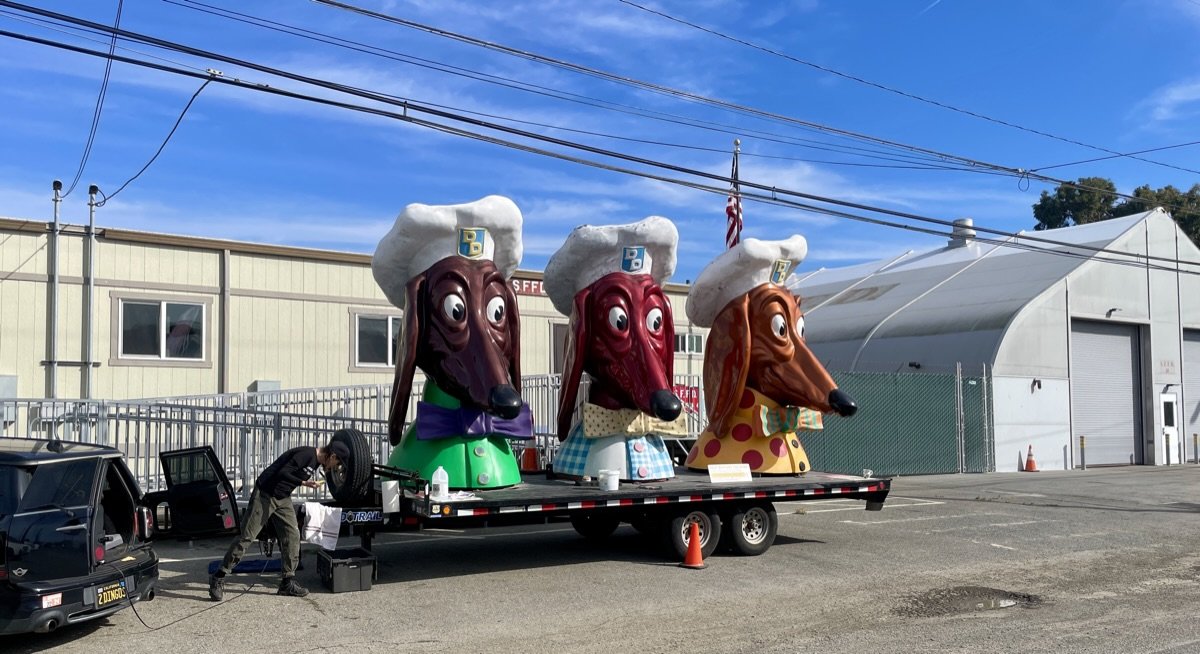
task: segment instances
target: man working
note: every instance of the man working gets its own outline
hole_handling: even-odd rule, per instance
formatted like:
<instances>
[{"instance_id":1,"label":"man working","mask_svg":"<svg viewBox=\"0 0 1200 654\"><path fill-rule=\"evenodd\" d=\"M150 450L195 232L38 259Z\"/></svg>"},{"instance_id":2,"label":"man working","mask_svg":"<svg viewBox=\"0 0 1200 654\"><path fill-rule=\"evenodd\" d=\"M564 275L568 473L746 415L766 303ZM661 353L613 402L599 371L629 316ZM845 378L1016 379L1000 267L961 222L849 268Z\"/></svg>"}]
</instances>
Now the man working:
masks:
<instances>
[{"instance_id":1,"label":"man working","mask_svg":"<svg viewBox=\"0 0 1200 654\"><path fill-rule=\"evenodd\" d=\"M264 470L257 479L241 524L241 532L229 548L220 567L209 579L209 593L212 601L222 600L225 577L240 561L247 545L254 541L269 519L273 521L279 538L282 563L282 579L277 594L296 597L306 596L309 591L295 582L294 575L299 560L300 534L291 497L293 490L300 485L315 489L319 483L309 480L318 465L327 472L351 457L348 446L341 442L331 442L326 447L318 448L303 446L290 449Z\"/></svg>"}]
</instances>

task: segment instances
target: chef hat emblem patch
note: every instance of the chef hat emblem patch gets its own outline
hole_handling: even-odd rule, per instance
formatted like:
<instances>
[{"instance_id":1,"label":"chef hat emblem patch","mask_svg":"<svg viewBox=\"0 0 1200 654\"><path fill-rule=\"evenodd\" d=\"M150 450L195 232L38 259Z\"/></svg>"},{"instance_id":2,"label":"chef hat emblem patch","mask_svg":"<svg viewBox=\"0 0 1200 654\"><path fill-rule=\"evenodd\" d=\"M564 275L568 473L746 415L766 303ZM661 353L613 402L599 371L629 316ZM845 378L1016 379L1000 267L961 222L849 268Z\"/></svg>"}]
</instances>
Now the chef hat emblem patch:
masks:
<instances>
[{"instance_id":1,"label":"chef hat emblem patch","mask_svg":"<svg viewBox=\"0 0 1200 654\"><path fill-rule=\"evenodd\" d=\"M791 265L791 261L786 259L778 259L773 262L770 277L770 282L776 284L782 284L787 277Z\"/></svg>"},{"instance_id":2,"label":"chef hat emblem patch","mask_svg":"<svg viewBox=\"0 0 1200 654\"><path fill-rule=\"evenodd\" d=\"M621 262L621 270L628 273L638 273L643 272L646 264L646 248L643 246L628 246L623 248L623 252Z\"/></svg>"},{"instance_id":3,"label":"chef hat emblem patch","mask_svg":"<svg viewBox=\"0 0 1200 654\"><path fill-rule=\"evenodd\" d=\"M460 228L459 233L458 254L464 257L473 259L480 258L484 253L484 247L488 236L486 228Z\"/></svg>"}]
</instances>

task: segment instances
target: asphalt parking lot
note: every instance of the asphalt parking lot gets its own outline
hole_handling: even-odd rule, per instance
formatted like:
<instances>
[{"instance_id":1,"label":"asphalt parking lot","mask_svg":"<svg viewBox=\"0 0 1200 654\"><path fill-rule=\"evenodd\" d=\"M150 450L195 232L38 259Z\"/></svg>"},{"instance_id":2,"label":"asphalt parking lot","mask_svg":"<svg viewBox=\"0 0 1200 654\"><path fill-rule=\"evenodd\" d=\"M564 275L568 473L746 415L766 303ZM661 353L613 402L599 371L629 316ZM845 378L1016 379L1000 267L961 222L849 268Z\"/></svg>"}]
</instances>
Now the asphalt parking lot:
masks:
<instances>
[{"instance_id":1,"label":"asphalt parking lot","mask_svg":"<svg viewBox=\"0 0 1200 654\"><path fill-rule=\"evenodd\" d=\"M627 525L601 546L586 543L566 523L463 531L431 530L377 540L380 574L371 592L332 594L320 587L313 551L306 547L300 581L315 591L301 600L274 596L277 576L244 575L231 578L224 603L207 601L206 566L223 552L225 541L167 542L156 546L163 560L160 598L137 607L141 620L129 609L105 620L48 634L0 638L0 650L74 652L367 652L718 652L1200 652L1200 466L1162 468L1132 467L1080 471L898 478L883 512L863 512L861 502L834 500L780 505L780 534L772 549L760 557L713 556L704 570L687 570L665 560Z\"/></svg>"}]
</instances>

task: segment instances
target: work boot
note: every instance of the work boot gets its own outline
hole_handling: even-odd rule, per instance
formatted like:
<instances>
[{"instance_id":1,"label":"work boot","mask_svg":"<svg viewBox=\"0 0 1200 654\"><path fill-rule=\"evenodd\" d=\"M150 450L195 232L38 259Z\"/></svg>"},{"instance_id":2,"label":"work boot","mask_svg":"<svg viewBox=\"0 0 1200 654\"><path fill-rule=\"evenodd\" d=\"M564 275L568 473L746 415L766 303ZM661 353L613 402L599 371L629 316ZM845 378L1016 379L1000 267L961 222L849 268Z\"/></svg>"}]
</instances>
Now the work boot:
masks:
<instances>
[{"instance_id":1,"label":"work boot","mask_svg":"<svg viewBox=\"0 0 1200 654\"><path fill-rule=\"evenodd\" d=\"M309 591L295 582L294 578L288 577L282 580L277 593L279 595L297 597L303 597L307 595Z\"/></svg>"},{"instance_id":2,"label":"work boot","mask_svg":"<svg viewBox=\"0 0 1200 654\"><path fill-rule=\"evenodd\" d=\"M215 573L210 575L209 582L209 592L210 598L214 601L221 601L223 598L224 577L218 577Z\"/></svg>"}]
</instances>

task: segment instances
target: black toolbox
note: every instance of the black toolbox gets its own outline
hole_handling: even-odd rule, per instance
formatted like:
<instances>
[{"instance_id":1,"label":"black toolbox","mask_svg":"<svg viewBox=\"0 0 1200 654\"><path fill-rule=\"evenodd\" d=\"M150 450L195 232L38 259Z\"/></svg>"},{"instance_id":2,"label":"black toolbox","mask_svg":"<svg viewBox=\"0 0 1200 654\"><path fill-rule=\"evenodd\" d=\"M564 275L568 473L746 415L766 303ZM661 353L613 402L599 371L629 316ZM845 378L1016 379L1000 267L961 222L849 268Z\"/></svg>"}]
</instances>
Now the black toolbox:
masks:
<instances>
[{"instance_id":1,"label":"black toolbox","mask_svg":"<svg viewBox=\"0 0 1200 654\"><path fill-rule=\"evenodd\" d=\"M377 576L377 558L369 551L360 547L331 550L319 550L317 560L318 571L324 585L334 593L371 590L373 579Z\"/></svg>"}]
</instances>

